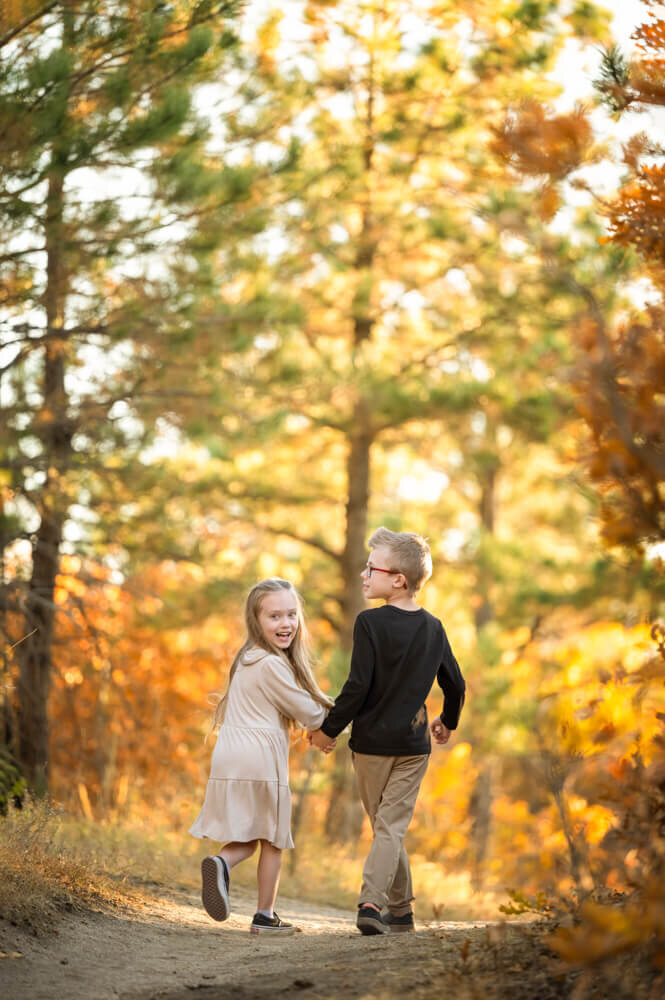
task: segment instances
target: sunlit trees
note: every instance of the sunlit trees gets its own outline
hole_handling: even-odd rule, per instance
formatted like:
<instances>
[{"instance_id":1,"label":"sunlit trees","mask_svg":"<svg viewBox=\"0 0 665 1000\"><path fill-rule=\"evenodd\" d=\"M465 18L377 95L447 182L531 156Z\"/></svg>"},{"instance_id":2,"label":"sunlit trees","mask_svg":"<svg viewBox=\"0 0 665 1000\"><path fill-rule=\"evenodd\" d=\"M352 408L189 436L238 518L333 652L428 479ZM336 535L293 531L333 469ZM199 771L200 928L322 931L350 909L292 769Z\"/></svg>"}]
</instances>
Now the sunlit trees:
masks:
<instances>
[{"instance_id":1,"label":"sunlit trees","mask_svg":"<svg viewBox=\"0 0 665 1000\"><path fill-rule=\"evenodd\" d=\"M499 505L497 487L510 465L506 436L522 459L531 443L547 439L565 418L571 404L560 375L569 357L568 325L580 309L580 299L565 279L585 268L595 245L576 255L563 239L548 238L545 226L551 212L540 197L513 189L487 147L492 125L510 100L553 91L543 76L565 34L564 22L530 8L422 4L410 23L401 4L312 4L308 5L306 37L293 42L276 14L256 36L257 69L267 100L259 120L235 123L239 134L269 133L276 151L297 143L301 155L265 194L276 202L274 242L234 296L249 299L259 289L291 296L299 311L289 319L279 307L252 351L224 366L240 383L246 413L237 461L227 464L228 512L245 515L295 565L347 654L355 616L362 606L360 579L370 518L421 530L432 538L438 563L446 552L436 537L446 518L436 512L425 524L401 523L397 498L381 471L399 449L459 490L458 509L472 507L480 523L466 549L476 627L488 624L498 592L511 586L491 560ZM527 578L533 582L538 538L529 538ZM330 824L343 834L343 821Z\"/></svg>"},{"instance_id":2,"label":"sunlit trees","mask_svg":"<svg viewBox=\"0 0 665 1000\"><path fill-rule=\"evenodd\" d=\"M663 818L665 814L663 696L665 657L662 625L653 625L650 634L658 649L645 640L618 672L602 665L595 684L589 687L584 654L572 649L567 668L553 681L550 710L541 717L551 732L554 759L563 765L559 792L585 797L585 816L598 809L606 811L606 830L589 855L584 877L578 865L577 904L583 898L578 927L558 933L553 945L563 957L575 963L593 965L639 948L661 969L664 952L663 933ZM580 413L588 428L582 452L589 478L598 490L605 540L642 560L651 576L652 601L643 611L648 622L662 613L662 558L652 543L662 544L665 536L665 410L663 392L665 369L663 237L663 148L643 132L623 145L624 178L616 194L595 201L606 222L605 244L609 252L630 250L641 275L650 278L646 304L629 304L617 320L606 314L592 285L578 287L588 306L578 329L578 357L574 376ZM568 178L591 192L583 169L594 156L589 121L584 115L559 115L532 104L510 113L498 131L496 147L513 168L557 191ZM607 105L616 113L665 104L665 24L662 3L646 3L655 17L634 32L639 52L630 64L616 47L606 52L597 86ZM571 679L575 709L569 704Z\"/></svg>"},{"instance_id":3,"label":"sunlit trees","mask_svg":"<svg viewBox=\"0 0 665 1000\"><path fill-rule=\"evenodd\" d=\"M206 388L203 378L212 342L218 352L223 324L214 304L219 277L212 281L208 257L238 219L233 207L244 201L242 227L257 229L256 216L248 201L251 174L205 158L207 129L191 98L195 84L218 73L234 46L234 2L155 4L129 1L106 5L90 0L76 5L64 0L34 10L24 22L3 32L0 75L1 189L0 194L2 355L2 513L0 541L3 552L20 538L30 544L25 588L19 577L2 581L2 607L18 615L16 655L19 661L17 746L26 773L36 787L46 781L48 736L47 704L55 610L54 587L64 542L71 548L99 520L88 505L93 493L113 494L116 474L134 464L133 488L141 490L139 452L152 437L163 414L176 424L195 407L199 412Z\"/></svg>"},{"instance_id":4,"label":"sunlit trees","mask_svg":"<svg viewBox=\"0 0 665 1000\"><path fill-rule=\"evenodd\" d=\"M227 507L303 552L310 585L325 597L317 603L348 650L353 620L362 603L359 579L369 519L381 508L380 453L406 446L416 455L430 448L426 427L461 452L470 438L469 421L486 419L490 436L502 421L536 437L560 418L567 404L553 382L542 387L543 357L560 366L566 353L565 328L579 303L545 259L529 249L524 236L544 235L534 199L511 192L486 144L504 104L530 93L543 97L553 89L543 76L571 24L583 31L577 8L569 21L532 5L479 8L473 4L420 4L411 19L401 4L310 4L306 8L306 27L296 42L275 13L256 37L257 76L266 96L259 116L231 123L237 137L265 135L275 156L295 146L301 153L264 193L276 207L272 240L231 293L236 304L271 291L275 304L252 351L224 367L240 386L244 447L225 473L235 492ZM478 460L486 516L492 504L490 463ZM560 255L565 268L565 248L553 245L548 255ZM289 298L296 308L290 317L285 312Z\"/></svg>"},{"instance_id":5,"label":"sunlit trees","mask_svg":"<svg viewBox=\"0 0 665 1000\"><path fill-rule=\"evenodd\" d=\"M576 378L580 412L590 429L586 465L601 494L605 537L610 544L635 548L663 540L665 529L665 412L662 390L665 379L665 348L662 300L665 277L663 249L665 180L660 143L645 133L638 133L623 145L623 162L628 175L615 195L597 203L607 225L606 243L634 251L653 284L652 302L640 312L636 309L614 324L603 309L594 286L579 288L587 303L586 317L579 327L580 360ZM512 111L497 131L496 148L519 174L540 179L555 199L565 180L573 180L580 188L588 187L583 168L598 158L588 117L581 112L556 114L534 103ZM615 112L665 105L664 21L656 17L636 30L637 56L630 64L616 47L606 52L597 86L606 103ZM654 14L664 5L653 2Z\"/></svg>"}]
</instances>

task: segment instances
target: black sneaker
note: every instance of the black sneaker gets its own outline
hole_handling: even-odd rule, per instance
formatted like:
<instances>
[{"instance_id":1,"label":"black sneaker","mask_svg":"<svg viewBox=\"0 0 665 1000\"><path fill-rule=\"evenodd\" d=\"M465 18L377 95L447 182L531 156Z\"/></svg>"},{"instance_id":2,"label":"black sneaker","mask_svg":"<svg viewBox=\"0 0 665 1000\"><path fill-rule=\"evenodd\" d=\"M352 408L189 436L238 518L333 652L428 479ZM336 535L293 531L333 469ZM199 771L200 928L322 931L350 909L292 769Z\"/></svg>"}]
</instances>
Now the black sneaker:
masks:
<instances>
[{"instance_id":1,"label":"black sneaker","mask_svg":"<svg viewBox=\"0 0 665 1000\"><path fill-rule=\"evenodd\" d=\"M412 911L398 917L388 912L383 918L384 922L389 926L390 933L394 933L415 932L414 917Z\"/></svg>"},{"instance_id":2,"label":"black sneaker","mask_svg":"<svg viewBox=\"0 0 665 1000\"><path fill-rule=\"evenodd\" d=\"M277 933L283 935L289 935L294 933L296 929L293 925L285 922L280 919L275 912L272 918L258 912L254 915L250 929L250 933L254 934L273 933Z\"/></svg>"},{"instance_id":3,"label":"black sneaker","mask_svg":"<svg viewBox=\"0 0 665 1000\"><path fill-rule=\"evenodd\" d=\"M389 927L384 921L379 911L373 907L368 905L359 905L356 925L363 935L368 935L385 934L389 933Z\"/></svg>"},{"instance_id":4,"label":"black sneaker","mask_svg":"<svg viewBox=\"0 0 665 1000\"><path fill-rule=\"evenodd\" d=\"M208 856L201 862L202 888L202 902L206 911L214 920L223 921L227 919L230 913L229 890L230 879L227 866L223 859L217 856Z\"/></svg>"}]
</instances>

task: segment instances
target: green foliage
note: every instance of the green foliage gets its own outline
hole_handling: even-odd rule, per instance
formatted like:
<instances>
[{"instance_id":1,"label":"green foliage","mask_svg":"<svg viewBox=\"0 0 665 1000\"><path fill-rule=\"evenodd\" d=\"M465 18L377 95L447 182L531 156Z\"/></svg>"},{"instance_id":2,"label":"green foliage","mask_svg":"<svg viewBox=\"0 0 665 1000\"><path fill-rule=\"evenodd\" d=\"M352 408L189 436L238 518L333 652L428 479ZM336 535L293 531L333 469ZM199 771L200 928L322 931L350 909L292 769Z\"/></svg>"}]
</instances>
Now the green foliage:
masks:
<instances>
[{"instance_id":1,"label":"green foliage","mask_svg":"<svg viewBox=\"0 0 665 1000\"><path fill-rule=\"evenodd\" d=\"M26 782L14 757L8 747L0 745L0 816L6 816L9 806L19 807L26 791Z\"/></svg>"},{"instance_id":2,"label":"green foliage","mask_svg":"<svg viewBox=\"0 0 665 1000\"><path fill-rule=\"evenodd\" d=\"M611 13L608 9L585 0L576 0L572 12L567 15L566 19L573 29L576 36L580 38L604 41L610 32L611 20Z\"/></svg>"},{"instance_id":3,"label":"green foliage","mask_svg":"<svg viewBox=\"0 0 665 1000\"><path fill-rule=\"evenodd\" d=\"M26 86L37 91L38 95L47 94L49 90L56 88L58 84L68 83L74 62L73 54L66 49L62 48L53 51L43 58L38 58L28 65L26 75Z\"/></svg>"},{"instance_id":4,"label":"green foliage","mask_svg":"<svg viewBox=\"0 0 665 1000\"><path fill-rule=\"evenodd\" d=\"M211 262L235 232L241 242L259 231L266 221L266 211L239 209L250 198L257 171L250 163L229 166L208 156L209 129L194 100L198 85L218 79L223 63L235 63L237 35L228 21L238 5L206 2L191 9L187 20L175 6L84 1L76 7L58 4L45 7L39 18L23 26L11 44L13 59L0 65L0 168L8 197L0 201L0 235L5 249L0 264L0 296L12 333L9 355L3 355L3 389L0 443L9 480L3 483L2 557L18 538L29 538L36 552L59 553L70 514L77 511L76 549L101 554L126 542L119 560L125 567L147 541L157 551L197 553L199 541L147 524L144 505L131 496L156 482L144 450L160 432L184 424L194 408L216 414L219 400L210 382L214 359L234 335ZM15 618L12 625L24 639L17 652L43 678L49 675L51 649L41 638L52 634L57 557L40 571L38 588L0 585L0 602ZM20 707L21 747L36 746L44 737L38 718L48 684ZM43 761L47 749L39 746L36 755ZM39 591L39 605L29 596Z\"/></svg>"},{"instance_id":5,"label":"green foliage","mask_svg":"<svg viewBox=\"0 0 665 1000\"><path fill-rule=\"evenodd\" d=\"M600 66L600 75L594 82L594 87L600 95L603 102L613 113L620 113L626 106L625 91L629 83L629 64L618 44L604 50Z\"/></svg>"},{"instance_id":6,"label":"green foliage","mask_svg":"<svg viewBox=\"0 0 665 1000\"><path fill-rule=\"evenodd\" d=\"M547 2L547 0L523 0L515 10L506 14L509 20L518 20L522 25L530 30L542 30L544 26L544 22L548 15L557 9L557 2Z\"/></svg>"},{"instance_id":7,"label":"green foliage","mask_svg":"<svg viewBox=\"0 0 665 1000\"><path fill-rule=\"evenodd\" d=\"M183 88L173 87L164 92L161 103L152 108L147 114L135 118L128 122L121 139L121 144L124 149L131 150L165 141L180 130L187 118L190 108L190 100L189 95Z\"/></svg>"}]
</instances>

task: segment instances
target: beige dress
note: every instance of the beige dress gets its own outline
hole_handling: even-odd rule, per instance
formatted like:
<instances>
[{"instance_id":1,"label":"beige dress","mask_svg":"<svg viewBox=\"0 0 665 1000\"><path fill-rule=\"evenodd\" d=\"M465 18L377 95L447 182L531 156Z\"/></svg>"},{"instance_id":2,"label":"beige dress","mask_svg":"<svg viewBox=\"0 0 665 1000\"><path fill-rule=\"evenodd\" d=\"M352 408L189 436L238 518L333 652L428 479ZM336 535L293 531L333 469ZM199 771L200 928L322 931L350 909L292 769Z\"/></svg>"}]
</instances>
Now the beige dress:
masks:
<instances>
[{"instance_id":1,"label":"beige dress","mask_svg":"<svg viewBox=\"0 0 665 1000\"><path fill-rule=\"evenodd\" d=\"M222 843L265 839L278 848L290 848L294 846L290 828L291 808L288 767L289 733L287 718L295 718L304 728L317 729L327 714L296 682L289 666L280 656L255 647L247 650L238 666L229 690L224 721L219 731L212 758L210 776L202 809L189 832L198 839L206 837Z\"/></svg>"}]
</instances>

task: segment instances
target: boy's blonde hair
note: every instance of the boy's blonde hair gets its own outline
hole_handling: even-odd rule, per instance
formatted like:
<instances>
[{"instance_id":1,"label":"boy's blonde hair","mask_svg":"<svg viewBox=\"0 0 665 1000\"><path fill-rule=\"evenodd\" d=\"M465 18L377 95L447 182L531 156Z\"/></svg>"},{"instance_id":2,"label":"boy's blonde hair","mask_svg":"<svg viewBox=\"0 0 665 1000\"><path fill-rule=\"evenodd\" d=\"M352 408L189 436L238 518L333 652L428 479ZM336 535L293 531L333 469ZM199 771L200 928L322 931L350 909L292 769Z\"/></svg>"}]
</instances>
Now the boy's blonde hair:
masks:
<instances>
[{"instance_id":1,"label":"boy's blonde hair","mask_svg":"<svg viewBox=\"0 0 665 1000\"><path fill-rule=\"evenodd\" d=\"M425 538L415 533L407 532L395 532L385 527L381 526L374 531L370 537L368 543L369 548L384 546L390 550L392 557L392 564L390 568L402 573L406 579L408 592L412 594L419 590L432 573L432 562L430 548Z\"/></svg>"},{"instance_id":2,"label":"boy's blonde hair","mask_svg":"<svg viewBox=\"0 0 665 1000\"><path fill-rule=\"evenodd\" d=\"M245 605L245 619L247 634L245 641L233 660L230 672L227 690L217 706L212 725L213 730L223 723L229 689L237 668L245 653L248 649L257 647L280 656L290 668L298 685L310 694L314 701L328 709L333 703L320 689L314 677L301 596L289 581L276 577L265 579L254 585L248 593ZM287 591L294 596L298 611L298 621L295 635L288 649L282 649L273 645L265 638L259 620L259 613L264 597L281 591ZM288 720L293 723L297 720Z\"/></svg>"}]
</instances>

